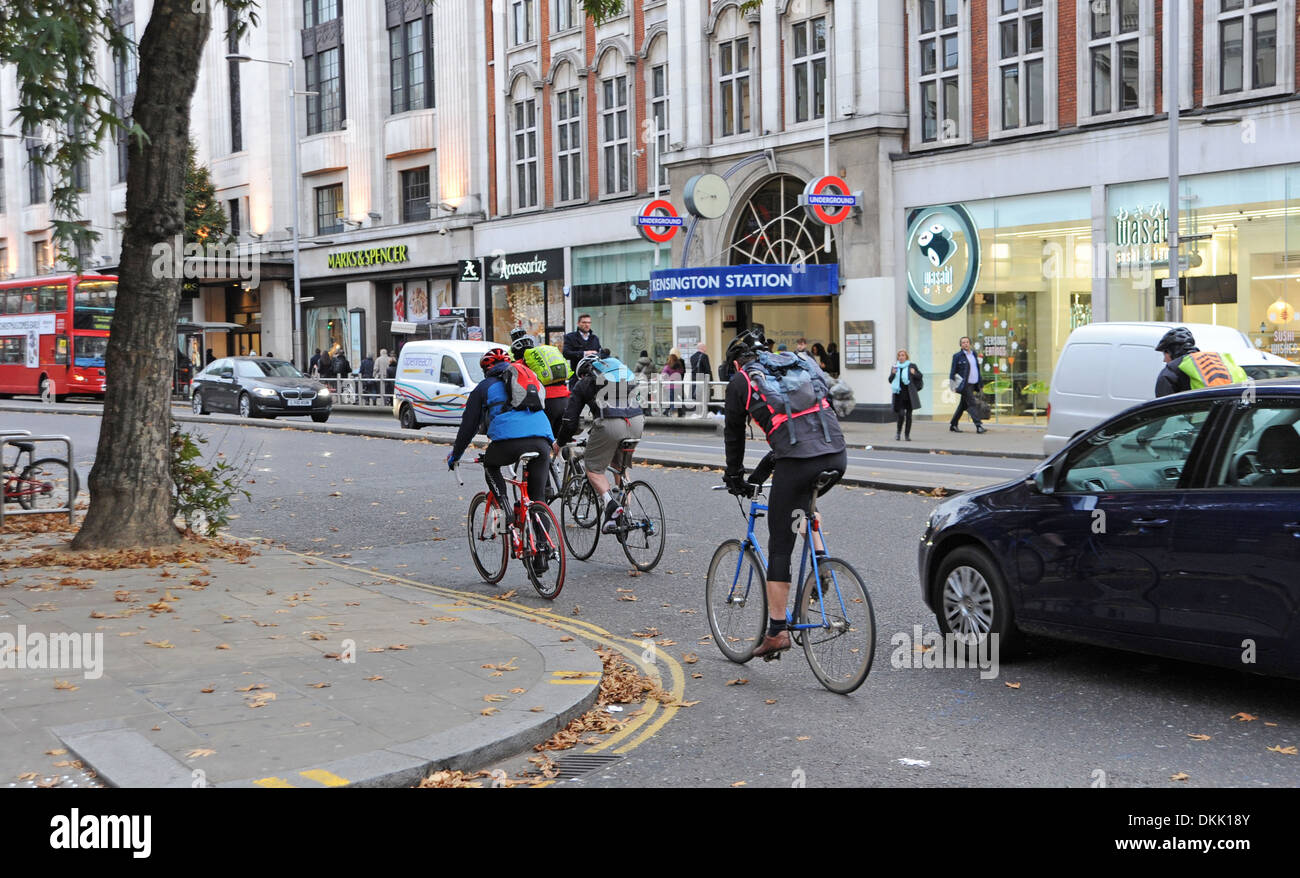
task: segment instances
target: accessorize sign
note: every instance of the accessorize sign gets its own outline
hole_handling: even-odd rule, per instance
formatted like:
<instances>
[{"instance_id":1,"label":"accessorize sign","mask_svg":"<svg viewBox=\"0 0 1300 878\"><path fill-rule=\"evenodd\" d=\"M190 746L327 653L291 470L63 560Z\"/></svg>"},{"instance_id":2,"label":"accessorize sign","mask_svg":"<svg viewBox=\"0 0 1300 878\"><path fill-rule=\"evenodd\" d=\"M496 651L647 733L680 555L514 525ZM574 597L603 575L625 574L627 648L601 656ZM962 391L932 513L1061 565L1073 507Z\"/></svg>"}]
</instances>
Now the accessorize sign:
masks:
<instances>
[{"instance_id":1,"label":"accessorize sign","mask_svg":"<svg viewBox=\"0 0 1300 878\"><path fill-rule=\"evenodd\" d=\"M520 254L495 254L486 258L488 282L505 283L516 283L564 279L564 252L561 248Z\"/></svg>"},{"instance_id":2,"label":"accessorize sign","mask_svg":"<svg viewBox=\"0 0 1300 878\"><path fill-rule=\"evenodd\" d=\"M838 264L812 265L761 264L651 271L650 292L653 301L676 298L795 296L826 296L839 294Z\"/></svg>"},{"instance_id":3,"label":"accessorize sign","mask_svg":"<svg viewBox=\"0 0 1300 878\"><path fill-rule=\"evenodd\" d=\"M391 246L330 253L327 258L327 268L333 269L367 267L379 265L402 263L409 261L408 245L393 245Z\"/></svg>"},{"instance_id":4,"label":"accessorize sign","mask_svg":"<svg viewBox=\"0 0 1300 878\"><path fill-rule=\"evenodd\" d=\"M968 302L978 282L980 262L980 247L977 228L969 212L960 203L916 209L909 212L906 234L906 270L910 306L922 317L935 321L947 319L961 310Z\"/></svg>"}]
</instances>

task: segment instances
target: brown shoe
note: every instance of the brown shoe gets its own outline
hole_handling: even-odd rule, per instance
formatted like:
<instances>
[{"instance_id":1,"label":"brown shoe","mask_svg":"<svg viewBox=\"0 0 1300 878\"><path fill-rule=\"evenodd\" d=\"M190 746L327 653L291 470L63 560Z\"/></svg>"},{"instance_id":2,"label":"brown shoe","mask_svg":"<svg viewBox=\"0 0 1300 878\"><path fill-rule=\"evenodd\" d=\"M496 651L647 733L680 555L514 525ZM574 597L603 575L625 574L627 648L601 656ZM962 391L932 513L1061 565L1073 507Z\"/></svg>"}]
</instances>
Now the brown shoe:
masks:
<instances>
[{"instance_id":1,"label":"brown shoe","mask_svg":"<svg viewBox=\"0 0 1300 878\"><path fill-rule=\"evenodd\" d=\"M771 660L778 657L780 652L790 649L792 644L788 631L782 631L775 636L766 635L763 640L753 651L753 656L762 657L766 660Z\"/></svg>"}]
</instances>

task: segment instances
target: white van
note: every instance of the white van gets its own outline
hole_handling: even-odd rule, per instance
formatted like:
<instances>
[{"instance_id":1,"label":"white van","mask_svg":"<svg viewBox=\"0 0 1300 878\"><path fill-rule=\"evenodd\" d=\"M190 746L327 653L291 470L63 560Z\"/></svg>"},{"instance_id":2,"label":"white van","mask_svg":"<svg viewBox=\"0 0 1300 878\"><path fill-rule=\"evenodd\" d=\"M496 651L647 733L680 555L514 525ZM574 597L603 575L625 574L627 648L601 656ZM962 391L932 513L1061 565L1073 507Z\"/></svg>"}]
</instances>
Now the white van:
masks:
<instances>
[{"instance_id":1,"label":"white van","mask_svg":"<svg viewBox=\"0 0 1300 878\"><path fill-rule=\"evenodd\" d=\"M508 350L507 346L493 342L458 340L426 340L409 342L400 349L396 371L393 413L403 428L418 429L428 424L459 425L468 395L484 376L478 362L484 353L494 348Z\"/></svg>"},{"instance_id":2,"label":"white van","mask_svg":"<svg viewBox=\"0 0 1300 878\"><path fill-rule=\"evenodd\" d=\"M1204 324L1156 322L1101 322L1078 327L1071 333L1057 363L1050 386L1047 425L1043 451L1050 456L1065 446L1074 436L1122 410L1153 398L1156 378L1164 366L1163 354L1153 348L1169 329L1184 325L1193 335L1200 351L1228 352L1250 377L1259 380L1300 375L1300 367L1281 357L1256 349L1245 335L1233 327Z\"/></svg>"}]
</instances>

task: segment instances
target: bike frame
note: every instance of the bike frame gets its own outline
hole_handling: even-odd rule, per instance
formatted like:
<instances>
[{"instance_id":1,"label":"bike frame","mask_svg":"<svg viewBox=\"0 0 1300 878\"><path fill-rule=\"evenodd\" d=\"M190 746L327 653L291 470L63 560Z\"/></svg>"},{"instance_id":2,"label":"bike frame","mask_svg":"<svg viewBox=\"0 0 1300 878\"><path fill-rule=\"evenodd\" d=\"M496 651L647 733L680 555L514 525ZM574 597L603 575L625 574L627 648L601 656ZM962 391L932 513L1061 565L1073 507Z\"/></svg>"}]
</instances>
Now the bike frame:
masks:
<instances>
[{"instance_id":1,"label":"bike frame","mask_svg":"<svg viewBox=\"0 0 1300 878\"><path fill-rule=\"evenodd\" d=\"M824 593L821 583L820 571L816 552L812 550L812 536L814 531L821 533L824 550L829 554L829 547L817 520L814 495L813 502L813 514L806 517L798 579L793 602L785 608L788 630L795 631L829 627L821 610ZM733 576L732 597L739 586L746 547L753 549L765 570L767 566L767 561L755 535L755 521L766 514L770 508L756 498L751 499L747 520L747 531ZM809 561L812 569L814 586L817 590L819 611L823 616L823 623L794 624L790 606L798 607L801 603ZM832 572L832 578L841 613L848 616L840 590ZM746 583L745 589L747 593L752 584Z\"/></svg>"},{"instance_id":2,"label":"bike frame","mask_svg":"<svg viewBox=\"0 0 1300 878\"><path fill-rule=\"evenodd\" d=\"M537 544L537 538L532 528L527 526L528 518L528 509L535 503L529 498L526 473L520 474L520 463L516 462L510 469L511 475L502 474L508 486L514 486L516 499L514 505L516 512L516 521L512 523L518 530L521 536L518 540L512 540L511 555L517 559L536 554L540 548ZM497 512L501 510L500 504L494 492L489 487L486 491L488 510L493 513L490 517L495 520ZM459 482L463 486L458 464L456 473ZM474 462L482 465L483 461L480 455ZM489 516L484 516L484 526L488 526ZM487 539L487 533L482 533L480 539Z\"/></svg>"}]
</instances>

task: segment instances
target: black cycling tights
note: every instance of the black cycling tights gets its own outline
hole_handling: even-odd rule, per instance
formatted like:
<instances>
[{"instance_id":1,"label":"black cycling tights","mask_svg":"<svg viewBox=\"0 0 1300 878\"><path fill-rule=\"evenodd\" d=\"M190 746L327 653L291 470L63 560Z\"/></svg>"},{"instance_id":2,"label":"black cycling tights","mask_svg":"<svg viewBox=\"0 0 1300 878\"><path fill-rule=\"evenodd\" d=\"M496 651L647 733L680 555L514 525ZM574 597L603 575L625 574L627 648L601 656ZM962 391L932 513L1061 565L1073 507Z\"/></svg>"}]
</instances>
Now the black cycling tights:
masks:
<instances>
[{"instance_id":1,"label":"black cycling tights","mask_svg":"<svg viewBox=\"0 0 1300 878\"><path fill-rule=\"evenodd\" d=\"M795 524L795 509L803 510L806 516L810 510L814 483L819 473L828 470L838 471L842 475L847 467L847 451L810 458L784 458L776 460L769 498L768 524L769 530L768 557L768 581L790 581L792 555L796 541Z\"/></svg>"},{"instance_id":2,"label":"black cycling tights","mask_svg":"<svg viewBox=\"0 0 1300 878\"><path fill-rule=\"evenodd\" d=\"M514 465L522 454L536 451L540 456L529 462L527 469L527 479L529 498L536 502L543 502L551 449L551 442L540 436L491 441L483 455L484 473L489 486L499 498L507 512L513 512L508 505L505 479L498 467Z\"/></svg>"}]
</instances>

